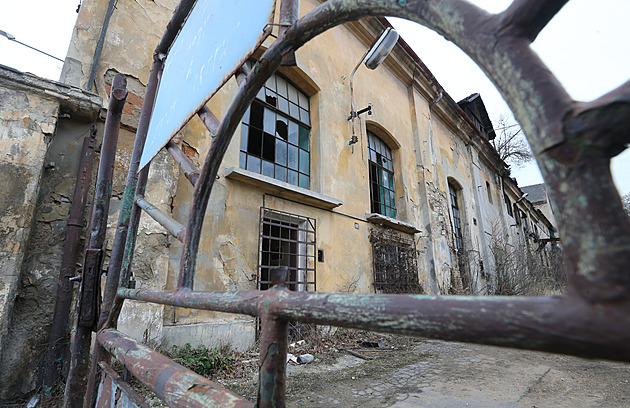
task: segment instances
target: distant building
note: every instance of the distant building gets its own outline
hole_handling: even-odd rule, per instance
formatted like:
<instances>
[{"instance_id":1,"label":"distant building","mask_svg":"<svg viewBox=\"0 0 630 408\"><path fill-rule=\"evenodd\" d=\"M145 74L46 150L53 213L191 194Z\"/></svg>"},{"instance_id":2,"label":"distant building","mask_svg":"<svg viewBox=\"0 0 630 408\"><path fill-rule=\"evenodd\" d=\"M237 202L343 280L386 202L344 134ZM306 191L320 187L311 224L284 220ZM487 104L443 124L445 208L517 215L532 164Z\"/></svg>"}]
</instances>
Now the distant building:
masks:
<instances>
[{"instance_id":1,"label":"distant building","mask_svg":"<svg viewBox=\"0 0 630 408\"><path fill-rule=\"evenodd\" d=\"M540 183L542 184L528 185L530 186L520 187L523 192L528 194L527 199L533 204L536 209L540 210L551 223L557 232L557 224L554 215L553 209L549 200L549 198L546 192L545 183Z\"/></svg>"}]
</instances>

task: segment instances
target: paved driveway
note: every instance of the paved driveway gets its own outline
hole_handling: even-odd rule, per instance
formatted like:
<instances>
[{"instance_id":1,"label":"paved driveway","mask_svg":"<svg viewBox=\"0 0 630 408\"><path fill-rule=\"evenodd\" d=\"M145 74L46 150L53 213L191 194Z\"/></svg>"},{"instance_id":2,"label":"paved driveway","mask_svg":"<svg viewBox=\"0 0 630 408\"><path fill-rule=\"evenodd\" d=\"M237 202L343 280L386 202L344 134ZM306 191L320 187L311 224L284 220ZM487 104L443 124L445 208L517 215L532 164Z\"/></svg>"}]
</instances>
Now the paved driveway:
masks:
<instances>
[{"instance_id":1,"label":"paved driveway","mask_svg":"<svg viewBox=\"0 0 630 408\"><path fill-rule=\"evenodd\" d=\"M571 357L485 346L428 340L417 343L407 351L382 353L373 361L366 362L347 356L341 364L346 367L335 371L335 366L321 370L307 371L291 370L288 380L291 391L288 397L288 405L294 407L394 407L398 408L417 407L476 407L481 408L506 407L630 407L630 364L625 364L587 360Z\"/></svg>"}]
</instances>

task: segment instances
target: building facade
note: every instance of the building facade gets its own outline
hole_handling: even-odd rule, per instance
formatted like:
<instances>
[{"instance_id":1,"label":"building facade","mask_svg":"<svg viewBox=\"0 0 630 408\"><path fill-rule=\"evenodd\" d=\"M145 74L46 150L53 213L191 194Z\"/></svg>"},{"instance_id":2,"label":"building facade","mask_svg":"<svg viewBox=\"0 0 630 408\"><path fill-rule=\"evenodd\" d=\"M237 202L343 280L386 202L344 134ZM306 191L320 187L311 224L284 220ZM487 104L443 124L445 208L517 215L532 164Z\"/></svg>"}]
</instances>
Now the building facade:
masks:
<instances>
[{"instance_id":1,"label":"building facade","mask_svg":"<svg viewBox=\"0 0 630 408\"><path fill-rule=\"evenodd\" d=\"M297 67L282 67L265 85L243 119L225 157L211 197L199 251L195 290L241 290L268 287L268 267L276 265L288 265L291 289L300 290L446 294L451 293L493 294L493 238L499 230L515 246L525 237L521 221L529 211L515 182L507 176L506 167L487 141L492 130L483 106L468 100L469 115L454 101L402 39L381 67L373 71L361 67L354 78L354 102L358 110L371 104L372 110L355 119L356 145L351 142L349 77L353 67L388 24L384 19L366 19L329 30L297 51ZM119 2L107 29L94 87L106 99L108 78L114 72L124 73L139 88L132 92L140 99L147 80L152 51L175 3ZM243 349L255 339L252 320L210 312L137 304L122 319L136 336L167 343L227 341ZM143 215L134 272L137 287L174 288L182 246L149 218ZM107 4L87 0L82 6L62 79L78 87L86 85ZM184 224L192 198L192 188L171 162L151 173L148 200ZM202 162L213 140L196 117L181 131L180 145L193 161ZM207 105L220 118L227 109L238 85L232 79ZM527 215L528 227L547 237L549 226L539 213ZM301 1L302 15L319 4L317 0ZM126 124L132 131L138 120L131 112ZM255 60L272 41L270 37L254 55Z\"/></svg>"}]
</instances>

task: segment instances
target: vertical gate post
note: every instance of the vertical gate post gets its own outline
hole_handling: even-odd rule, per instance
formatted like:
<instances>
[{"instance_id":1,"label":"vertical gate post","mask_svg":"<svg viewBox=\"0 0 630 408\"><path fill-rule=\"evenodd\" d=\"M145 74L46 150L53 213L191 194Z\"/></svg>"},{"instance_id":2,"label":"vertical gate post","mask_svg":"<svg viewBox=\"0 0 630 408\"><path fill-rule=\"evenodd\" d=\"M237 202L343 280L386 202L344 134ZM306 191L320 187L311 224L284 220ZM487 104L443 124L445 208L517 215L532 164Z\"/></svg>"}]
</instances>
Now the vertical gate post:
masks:
<instances>
[{"instance_id":1,"label":"vertical gate post","mask_svg":"<svg viewBox=\"0 0 630 408\"><path fill-rule=\"evenodd\" d=\"M151 66L133 149L130 161L116 233L112 249L107 276L107 283L104 290L103 305L99 322L99 328L110 326L115 327L118 316L122 307L122 300L116 300L116 293L118 286L127 286L128 276L121 276L121 271L126 264L130 264L135 244L135 236L138 228L140 208L135 204L135 196L138 184L147 179L139 180L138 172L140 160L144 147L158 87L159 80L164 64L164 55L156 52L153 57L153 61ZM148 171L149 162L143 171Z\"/></svg>"},{"instance_id":2,"label":"vertical gate post","mask_svg":"<svg viewBox=\"0 0 630 408\"><path fill-rule=\"evenodd\" d=\"M68 324L73 294L72 288L73 282L69 280L76 274L76 254L80 244L80 237L84 224L83 215L91 182L96 143L96 126L92 125L90 129L90 136L84 139L82 148L81 155L69 218L67 222L67 230L61 266L59 274L54 314L44 366L42 391L45 396L50 396L53 387L59 379L61 374L62 361L68 349L68 341L66 337L69 331Z\"/></svg>"},{"instance_id":3,"label":"vertical gate post","mask_svg":"<svg viewBox=\"0 0 630 408\"><path fill-rule=\"evenodd\" d=\"M106 232L110 198L112 188L114 164L122 112L127 95L126 84L126 77L122 74L118 74L113 79L101 150L97 180L94 195L86 248L84 255L82 280L77 302L76 330L72 346L71 363L64 398L64 407L82 407L88 381L92 333L96 328L97 324L101 290L100 279L104 257Z\"/></svg>"},{"instance_id":4,"label":"vertical gate post","mask_svg":"<svg viewBox=\"0 0 630 408\"><path fill-rule=\"evenodd\" d=\"M286 403L285 391L286 387L286 363L288 340L288 320L269 313L267 309L268 303L268 298L266 298L260 311L261 327L260 362L257 407L261 408L276 407L284 407ZM267 296L272 296L278 290L286 289L284 285L287 279L288 267L280 267L270 268L270 280L274 286L267 291Z\"/></svg>"}]
</instances>

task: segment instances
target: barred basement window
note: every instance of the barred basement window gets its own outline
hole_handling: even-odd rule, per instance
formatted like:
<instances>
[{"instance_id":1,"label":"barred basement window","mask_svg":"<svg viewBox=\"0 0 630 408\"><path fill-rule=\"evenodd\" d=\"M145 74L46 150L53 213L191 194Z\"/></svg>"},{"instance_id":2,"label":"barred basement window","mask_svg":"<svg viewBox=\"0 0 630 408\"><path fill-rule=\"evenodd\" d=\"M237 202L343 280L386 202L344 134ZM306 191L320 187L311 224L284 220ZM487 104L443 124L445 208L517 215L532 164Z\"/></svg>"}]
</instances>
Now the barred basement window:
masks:
<instances>
[{"instance_id":1,"label":"barred basement window","mask_svg":"<svg viewBox=\"0 0 630 408\"><path fill-rule=\"evenodd\" d=\"M417 254L415 242L411 237L407 238L389 229L383 230L372 229L370 233L370 241L372 244L373 260L374 282L375 289L383 293L424 293L418 279L417 264Z\"/></svg>"},{"instance_id":2,"label":"barred basement window","mask_svg":"<svg viewBox=\"0 0 630 408\"><path fill-rule=\"evenodd\" d=\"M279 74L275 74L267 82L243 117L239 167L308 189L310 185L310 131L309 98L294 85Z\"/></svg>"},{"instance_id":3,"label":"barred basement window","mask_svg":"<svg viewBox=\"0 0 630 408\"><path fill-rule=\"evenodd\" d=\"M379 138L375 134L368 130L369 171L371 206L371 212L381 214L392 218L396 217L394 186L394 175L391 149Z\"/></svg>"},{"instance_id":4,"label":"barred basement window","mask_svg":"<svg viewBox=\"0 0 630 408\"><path fill-rule=\"evenodd\" d=\"M287 286L290 290L301 291L316 291L316 220L311 218L261 207L260 220L259 261L258 286L260 290L265 290L272 286L270 281L269 268L275 266L288 266Z\"/></svg>"}]
</instances>

